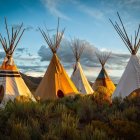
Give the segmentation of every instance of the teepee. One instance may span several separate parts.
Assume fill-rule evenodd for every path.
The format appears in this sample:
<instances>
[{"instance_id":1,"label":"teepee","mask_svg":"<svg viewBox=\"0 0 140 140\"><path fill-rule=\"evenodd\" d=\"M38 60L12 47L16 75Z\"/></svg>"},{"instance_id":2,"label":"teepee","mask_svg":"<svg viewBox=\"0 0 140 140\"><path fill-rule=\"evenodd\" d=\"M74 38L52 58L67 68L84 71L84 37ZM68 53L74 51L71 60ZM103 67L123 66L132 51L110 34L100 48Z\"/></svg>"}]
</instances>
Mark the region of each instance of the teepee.
<instances>
[{"instance_id":1,"label":"teepee","mask_svg":"<svg viewBox=\"0 0 140 140\"><path fill-rule=\"evenodd\" d=\"M0 42L4 50L6 55L4 60L0 68L0 102L1 102L0 106L2 106L6 104L8 100L12 100L13 101L16 97L21 96L26 96L30 98L34 101L35 101L35 99L24 82L17 67L16 66L13 59L13 54L23 34L25 30L26 29L22 29L23 25L23 24L16 28L12 27L11 31L12 31L11 35L10 35L7 23L5 18L5 24L6 28L7 38L2 36L1 32L0 35Z\"/></svg>"},{"instance_id":2,"label":"teepee","mask_svg":"<svg viewBox=\"0 0 140 140\"><path fill-rule=\"evenodd\" d=\"M140 24L137 31L135 31L135 37L133 43L132 40L132 36L131 39L129 38L123 23L118 13L117 13L122 27L122 29L117 22L114 23L110 20L113 26L117 32L128 49L130 51L131 55L130 59L121 78L113 95L113 97L117 96L121 96L123 98L127 96L134 91L140 88L140 61L136 55L140 46L140 40L139 36Z\"/></svg>"},{"instance_id":3,"label":"teepee","mask_svg":"<svg viewBox=\"0 0 140 140\"><path fill-rule=\"evenodd\" d=\"M93 93L93 90L90 85L84 73L80 63L80 58L83 52L85 46L84 43L81 43L80 40L76 39L75 38L72 42L71 49L72 47L72 51L74 55L76 63L75 64L73 72L71 76L71 78L76 87L77 87L78 91L84 94L89 94Z\"/></svg>"},{"instance_id":4,"label":"teepee","mask_svg":"<svg viewBox=\"0 0 140 140\"><path fill-rule=\"evenodd\" d=\"M64 96L73 95L78 92L75 86L71 80L68 76L64 68L61 64L59 59L56 53L57 53L58 48L60 47L60 43L62 39L64 32L64 28L60 34L59 30L59 19L58 22L57 32L53 39L52 39L48 33L45 33L45 31L39 28L40 31L42 35L47 43L53 54L53 55L47 70L45 74L36 91L35 95L40 97L41 100L52 99L60 98Z\"/></svg>"},{"instance_id":5,"label":"teepee","mask_svg":"<svg viewBox=\"0 0 140 140\"><path fill-rule=\"evenodd\" d=\"M112 53L102 52L100 53L96 53L96 55L102 67L102 68L98 76L93 85L93 89L96 90L99 86L103 86L110 90L111 92L112 93L113 93L115 89L115 85L114 84L108 75L106 70L105 69L105 65L111 54Z\"/></svg>"}]
</instances>

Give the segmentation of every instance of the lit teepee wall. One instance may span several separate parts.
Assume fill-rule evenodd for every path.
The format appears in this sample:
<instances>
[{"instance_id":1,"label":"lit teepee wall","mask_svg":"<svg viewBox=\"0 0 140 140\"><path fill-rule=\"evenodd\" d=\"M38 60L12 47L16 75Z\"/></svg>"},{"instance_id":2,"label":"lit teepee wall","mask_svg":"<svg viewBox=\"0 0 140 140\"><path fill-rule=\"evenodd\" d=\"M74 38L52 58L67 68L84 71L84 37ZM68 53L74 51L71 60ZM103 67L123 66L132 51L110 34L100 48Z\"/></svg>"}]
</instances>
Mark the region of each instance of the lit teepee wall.
<instances>
[{"instance_id":1,"label":"lit teepee wall","mask_svg":"<svg viewBox=\"0 0 140 140\"><path fill-rule=\"evenodd\" d=\"M35 101L34 97L33 96L24 82L17 67L16 66L13 59L13 54L23 34L25 30L26 29L22 29L23 25L22 23L19 27L14 28L13 25L11 29L11 34L10 34L7 23L6 18L5 20L5 24L6 28L7 38L2 36L1 32L0 35L0 42L4 50L6 55L1 67L0 68L0 93L1 99L0 97L1 105L2 105L6 104L8 100L13 100L18 96L26 96L30 98L34 101Z\"/></svg>"},{"instance_id":2,"label":"lit teepee wall","mask_svg":"<svg viewBox=\"0 0 140 140\"><path fill-rule=\"evenodd\" d=\"M136 55L139 49L140 45L140 38L139 36L140 24L136 32L135 33L134 39L133 41L132 35L130 38L128 35L121 18L119 14L120 13L117 13L119 20L121 25L120 26L117 22L113 23L110 19L110 21L120 37L128 49L131 54L130 60L129 61L121 78L113 95L113 97L118 96L125 97L129 95L129 94L135 90L140 91L136 89L140 89L140 61Z\"/></svg>"},{"instance_id":3,"label":"lit teepee wall","mask_svg":"<svg viewBox=\"0 0 140 140\"><path fill-rule=\"evenodd\" d=\"M99 86L103 86L110 90L111 92L109 93L113 93L115 89L115 85L114 84L108 75L106 70L105 69L105 65L111 54L112 53L103 52L99 52L101 53L96 53L96 55L102 67L102 68L98 76L93 85L93 89L96 90Z\"/></svg>"},{"instance_id":4,"label":"lit teepee wall","mask_svg":"<svg viewBox=\"0 0 140 140\"><path fill-rule=\"evenodd\" d=\"M84 73L80 63L80 58L83 52L85 47L86 47L84 43L80 42L80 40L78 39L74 39L73 41L72 39L72 44L71 46L75 59L76 62L74 68L71 78L74 83L79 91L80 92L84 94L89 94L93 93L93 90L90 85Z\"/></svg>"},{"instance_id":5,"label":"lit teepee wall","mask_svg":"<svg viewBox=\"0 0 140 140\"><path fill-rule=\"evenodd\" d=\"M36 91L35 95L40 97L42 101L43 100L50 99L54 99L65 96L74 95L76 94L74 93L78 93L78 92L75 86L67 74L64 68L60 62L60 61L56 53L57 53L58 48L60 47L60 43L62 39L64 32L64 28L61 33L60 31L59 33L59 19L58 22L57 30L56 34L53 39L50 37L49 33L39 28L40 31L42 35L47 43L53 54L53 55L47 70L45 74Z\"/></svg>"}]
</instances>

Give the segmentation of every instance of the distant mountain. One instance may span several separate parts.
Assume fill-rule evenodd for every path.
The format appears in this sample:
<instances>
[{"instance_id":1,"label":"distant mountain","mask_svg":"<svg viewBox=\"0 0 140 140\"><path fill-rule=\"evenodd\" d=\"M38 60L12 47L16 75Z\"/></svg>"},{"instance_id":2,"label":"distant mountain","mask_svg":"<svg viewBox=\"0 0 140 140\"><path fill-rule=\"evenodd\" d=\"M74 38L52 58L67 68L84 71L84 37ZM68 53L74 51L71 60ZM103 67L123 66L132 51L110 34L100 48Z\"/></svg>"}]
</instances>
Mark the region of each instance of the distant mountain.
<instances>
[{"instance_id":1,"label":"distant mountain","mask_svg":"<svg viewBox=\"0 0 140 140\"><path fill-rule=\"evenodd\" d=\"M20 73L24 81L32 93L34 94L34 93L42 79L42 77L37 77L27 76L26 74ZM93 83L89 81L88 81L91 86L93 85Z\"/></svg>"},{"instance_id":2,"label":"distant mountain","mask_svg":"<svg viewBox=\"0 0 140 140\"><path fill-rule=\"evenodd\" d=\"M35 77L24 75L26 74L21 73L21 75L26 84L32 93L34 93L39 84L42 79L42 77Z\"/></svg>"},{"instance_id":3,"label":"distant mountain","mask_svg":"<svg viewBox=\"0 0 140 140\"><path fill-rule=\"evenodd\" d=\"M88 81L91 87L93 86L93 82L89 81Z\"/></svg>"}]
</instances>

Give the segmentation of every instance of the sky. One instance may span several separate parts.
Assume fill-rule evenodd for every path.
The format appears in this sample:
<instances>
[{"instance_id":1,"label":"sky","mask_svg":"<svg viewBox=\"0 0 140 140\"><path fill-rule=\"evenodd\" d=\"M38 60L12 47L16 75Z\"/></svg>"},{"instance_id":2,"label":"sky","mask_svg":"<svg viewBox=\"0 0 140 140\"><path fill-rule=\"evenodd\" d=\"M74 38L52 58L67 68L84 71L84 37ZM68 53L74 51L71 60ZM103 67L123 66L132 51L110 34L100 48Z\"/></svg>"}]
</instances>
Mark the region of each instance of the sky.
<instances>
[{"instance_id":1,"label":"sky","mask_svg":"<svg viewBox=\"0 0 140 140\"><path fill-rule=\"evenodd\" d=\"M81 64L86 75L90 81L94 81L98 75L100 71L101 67L95 55L95 51L111 51L112 54L106 65L106 68L109 74L115 83L117 83L121 76L125 68L130 57L128 50L110 23L109 18L113 21L118 21L117 15L117 11L118 11L123 21L129 35L134 35L134 32L137 28L140 21L140 0L0 0L0 31L2 35L5 35L6 31L5 32L4 17L7 17L8 27L10 30L11 25L15 25L19 24L23 22L25 28L27 29L22 38L13 56L15 61L21 72L33 76L43 76L47 68L51 58L52 54L38 29L38 27L45 29L46 28L50 30L50 34L54 36L56 28L58 16L60 19L60 29L65 28L65 32L63 38L60 48L58 52L58 55L69 76L70 76L73 70L73 65L75 61L71 50L69 46L71 39L76 38L80 39L82 41L86 42L86 48L81 58ZM0 62L1 64L5 55L2 47L0 44Z\"/></svg>"}]
</instances>

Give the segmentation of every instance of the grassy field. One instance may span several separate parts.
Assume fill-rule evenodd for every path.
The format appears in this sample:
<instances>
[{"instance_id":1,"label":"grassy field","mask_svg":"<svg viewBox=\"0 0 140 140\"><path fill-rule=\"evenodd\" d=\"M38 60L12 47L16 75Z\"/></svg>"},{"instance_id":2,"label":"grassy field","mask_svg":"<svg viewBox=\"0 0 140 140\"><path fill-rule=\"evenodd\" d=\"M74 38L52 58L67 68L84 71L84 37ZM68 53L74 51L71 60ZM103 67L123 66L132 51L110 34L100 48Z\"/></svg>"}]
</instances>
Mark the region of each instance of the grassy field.
<instances>
[{"instance_id":1,"label":"grassy field","mask_svg":"<svg viewBox=\"0 0 140 140\"><path fill-rule=\"evenodd\" d=\"M0 139L3 140L31 140L29 139L36 140L120 140L140 140L140 98L136 98L126 99L122 100L121 98L117 98L113 99L112 103L109 102L100 97L95 96L91 95L85 96L78 95L74 97L66 97L61 99L53 100L48 100L44 102L33 103L32 101L26 102L18 102L20 101L11 102L9 101L4 110L0 110Z\"/></svg>"}]
</instances>

